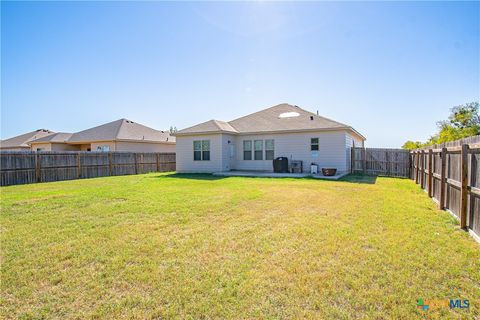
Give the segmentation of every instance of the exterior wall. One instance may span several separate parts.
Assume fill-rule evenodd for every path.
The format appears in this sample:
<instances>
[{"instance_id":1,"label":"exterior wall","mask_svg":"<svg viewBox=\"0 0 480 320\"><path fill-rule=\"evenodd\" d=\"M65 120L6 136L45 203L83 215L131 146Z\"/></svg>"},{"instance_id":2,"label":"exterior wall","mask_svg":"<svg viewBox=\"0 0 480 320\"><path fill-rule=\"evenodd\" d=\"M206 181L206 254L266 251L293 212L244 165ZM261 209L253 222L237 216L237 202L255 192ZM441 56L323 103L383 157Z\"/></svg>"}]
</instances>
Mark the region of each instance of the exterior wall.
<instances>
[{"instance_id":1,"label":"exterior wall","mask_svg":"<svg viewBox=\"0 0 480 320\"><path fill-rule=\"evenodd\" d=\"M81 146L77 145L71 145L64 143L36 143L31 145L31 149L32 151L36 151L39 147L40 148L44 149L41 151L79 151Z\"/></svg>"},{"instance_id":2,"label":"exterior wall","mask_svg":"<svg viewBox=\"0 0 480 320\"><path fill-rule=\"evenodd\" d=\"M287 157L291 160L303 160L303 172L309 172L311 162L319 164L319 168L326 167L333 167L340 171L347 171L345 148L345 131L322 131L320 132L296 133L264 134L265 135L242 135L236 137L236 158L234 170L250 170L273 171L273 165L271 160L243 160L243 140L257 140L274 139L274 158L282 156ZM315 157L310 150L310 138L319 138L319 146L318 157ZM263 157L265 159L265 151Z\"/></svg>"},{"instance_id":3,"label":"exterior wall","mask_svg":"<svg viewBox=\"0 0 480 320\"><path fill-rule=\"evenodd\" d=\"M141 152L175 152L175 144L156 143L134 142L124 142L120 141L115 143L116 145L116 151L120 151Z\"/></svg>"},{"instance_id":4,"label":"exterior wall","mask_svg":"<svg viewBox=\"0 0 480 320\"><path fill-rule=\"evenodd\" d=\"M205 172L209 173L221 171L223 170L225 163L224 149L227 141L223 134L213 134L209 135L183 136L176 136L176 172ZM193 161L193 140L210 140L210 161Z\"/></svg>"},{"instance_id":5,"label":"exterior wall","mask_svg":"<svg viewBox=\"0 0 480 320\"><path fill-rule=\"evenodd\" d=\"M89 145L91 146L91 151L97 151L97 147L102 146L109 146L109 151L117 151L116 148L116 146L114 141L105 141L101 142L93 142Z\"/></svg>"},{"instance_id":6,"label":"exterior wall","mask_svg":"<svg viewBox=\"0 0 480 320\"><path fill-rule=\"evenodd\" d=\"M52 151L52 148L51 143L36 143L31 145L31 151L37 151L37 149L41 148L43 152L44 151Z\"/></svg>"}]
</instances>

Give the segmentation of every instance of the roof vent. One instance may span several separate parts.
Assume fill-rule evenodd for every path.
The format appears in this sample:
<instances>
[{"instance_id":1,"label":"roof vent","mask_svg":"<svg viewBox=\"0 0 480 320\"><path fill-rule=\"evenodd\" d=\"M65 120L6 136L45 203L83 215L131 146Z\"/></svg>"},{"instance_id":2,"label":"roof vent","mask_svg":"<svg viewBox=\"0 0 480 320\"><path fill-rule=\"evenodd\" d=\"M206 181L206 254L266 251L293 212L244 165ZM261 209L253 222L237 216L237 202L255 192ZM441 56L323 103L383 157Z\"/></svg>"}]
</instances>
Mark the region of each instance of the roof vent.
<instances>
[{"instance_id":1,"label":"roof vent","mask_svg":"<svg viewBox=\"0 0 480 320\"><path fill-rule=\"evenodd\" d=\"M279 118L285 118L298 117L300 114L297 112L284 112L279 115Z\"/></svg>"},{"instance_id":2,"label":"roof vent","mask_svg":"<svg viewBox=\"0 0 480 320\"><path fill-rule=\"evenodd\" d=\"M310 116L310 120L314 120L314 117L312 116Z\"/></svg>"}]
</instances>

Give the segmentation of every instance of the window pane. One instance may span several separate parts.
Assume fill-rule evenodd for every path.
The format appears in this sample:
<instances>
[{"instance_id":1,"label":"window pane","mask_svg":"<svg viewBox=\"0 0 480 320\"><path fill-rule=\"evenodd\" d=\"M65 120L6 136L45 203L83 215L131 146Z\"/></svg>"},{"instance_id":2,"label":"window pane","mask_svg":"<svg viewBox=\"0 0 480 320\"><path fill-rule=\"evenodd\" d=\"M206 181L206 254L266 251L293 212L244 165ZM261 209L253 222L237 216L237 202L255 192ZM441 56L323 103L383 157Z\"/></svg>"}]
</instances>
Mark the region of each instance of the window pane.
<instances>
[{"instance_id":1,"label":"window pane","mask_svg":"<svg viewBox=\"0 0 480 320\"><path fill-rule=\"evenodd\" d=\"M201 141L193 141L194 149L194 151L200 151L201 149Z\"/></svg>"},{"instance_id":2,"label":"window pane","mask_svg":"<svg viewBox=\"0 0 480 320\"><path fill-rule=\"evenodd\" d=\"M203 151L202 154L203 157L202 160L210 160L210 151Z\"/></svg>"},{"instance_id":3,"label":"window pane","mask_svg":"<svg viewBox=\"0 0 480 320\"><path fill-rule=\"evenodd\" d=\"M252 141L248 140L244 140L243 143L243 145L244 151L251 150L252 148Z\"/></svg>"},{"instance_id":4,"label":"window pane","mask_svg":"<svg viewBox=\"0 0 480 320\"><path fill-rule=\"evenodd\" d=\"M210 141L208 140L203 140L202 143L202 150L205 151L210 151Z\"/></svg>"},{"instance_id":5,"label":"window pane","mask_svg":"<svg viewBox=\"0 0 480 320\"><path fill-rule=\"evenodd\" d=\"M255 140L254 143L254 147L255 151L262 151L263 149L263 140Z\"/></svg>"},{"instance_id":6,"label":"window pane","mask_svg":"<svg viewBox=\"0 0 480 320\"><path fill-rule=\"evenodd\" d=\"M263 160L263 151L261 150L259 151L255 151L254 154L254 159L257 160Z\"/></svg>"},{"instance_id":7,"label":"window pane","mask_svg":"<svg viewBox=\"0 0 480 320\"><path fill-rule=\"evenodd\" d=\"M318 151L319 149L319 148L318 144L314 145L316 144L312 144L311 147L311 151Z\"/></svg>"},{"instance_id":8,"label":"window pane","mask_svg":"<svg viewBox=\"0 0 480 320\"><path fill-rule=\"evenodd\" d=\"M252 160L252 151L244 151L244 160Z\"/></svg>"},{"instance_id":9,"label":"window pane","mask_svg":"<svg viewBox=\"0 0 480 320\"><path fill-rule=\"evenodd\" d=\"M194 160L197 161L201 160L201 151L194 151Z\"/></svg>"},{"instance_id":10,"label":"window pane","mask_svg":"<svg viewBox=\"0 0 480 320\"><path fill-rule=\"evenodd\" d=\"M265 140L265 150L274 150L274 140L270 140L272 139L268 140Z\"/></svg>"},{"instance_id":11,"label":"window pane","mask_svg":"<svg viewBox=\"0 0 480 320\"><path fill-rule=\"evenodd\" d=\"M274 158L274 151L272 150L266 150L265 155L265 160L273 160Z\"/></svg>"},{"instance_id":12,"label":"window pane","mask_svg":"<svg viewBox=\"0 0 480 320\"><path fill-rule=\"evenodd\" d=\"M319 139L317 138L311 138L311 144L318 144L319 143Z\"/></svg>"}]
</instances>

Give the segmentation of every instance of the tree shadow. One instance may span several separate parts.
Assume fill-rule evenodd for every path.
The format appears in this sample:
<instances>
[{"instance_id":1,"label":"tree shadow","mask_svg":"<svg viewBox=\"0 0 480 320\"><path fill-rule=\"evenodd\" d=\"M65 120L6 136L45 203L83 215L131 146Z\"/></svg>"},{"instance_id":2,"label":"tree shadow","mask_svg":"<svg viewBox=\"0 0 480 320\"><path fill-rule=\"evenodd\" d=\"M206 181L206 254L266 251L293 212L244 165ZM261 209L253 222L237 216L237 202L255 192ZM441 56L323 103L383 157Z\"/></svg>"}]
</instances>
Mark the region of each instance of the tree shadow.
<instances>
[{"instance_id":1,"label":"tree shadow","mask_svg":"<svg viewBox=\"0 0 480 320\"><path fill-rule=\"evenodd\" d=\"M356 174L350 174L345 176L338 180L338 181L354 183L367 184L375 184L377 179L377 176L370 175Z\"/></svg>"}]
</instances>

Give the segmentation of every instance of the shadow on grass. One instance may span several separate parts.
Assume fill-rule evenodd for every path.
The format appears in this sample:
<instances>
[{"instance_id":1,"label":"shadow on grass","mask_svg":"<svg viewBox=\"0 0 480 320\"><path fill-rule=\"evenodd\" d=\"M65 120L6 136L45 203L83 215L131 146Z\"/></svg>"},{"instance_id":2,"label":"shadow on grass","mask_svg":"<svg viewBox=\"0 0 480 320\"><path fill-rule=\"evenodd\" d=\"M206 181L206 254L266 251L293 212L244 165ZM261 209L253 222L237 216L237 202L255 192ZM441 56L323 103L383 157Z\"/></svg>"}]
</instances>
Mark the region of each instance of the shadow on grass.
<instances>
[{"instance_id":1,"label":"shadow on grass","mask_svg":"<svg viewBox=\"0 0 480 320\"><path fill-rule=\"evenodd\" d=\"M371 184L375 184L376 182L377 176L368 175L356 174L348 174L350 175L345 176L338 180L338 181L354 183Z\"/></svg>"},{"instance_id":2,"label":"shadow on grass","mask_svg":"<svg viewBox=\"0 0 480 320\"><path fill-rule=\"evenodd\" d=\"M153 176L152 178L161 179L173 178L178 179L184 179L199 180L212 181L230 178L229 176L218 176L207 173L173 173L169 174L165 174ZM338 180L334 180L320 179L323 181L331 181L333 182L338 181L356 183L371 184L375 184L377 177L368 175L356 174L350 174L343 177ZM321 180L311 177L259 177L245 176L240 178L255 179L294 179Z\"/></svg>"},{"instance_id":3,"label":"shadow on grass","mask_svg":"<svg viewBox=\"0 0 480 320\"><path fill-rule=\"evenodd\" d=\"M173 173L169 174L165 174L152 177L153 178L162 178L160 179L169 178L184 179L203 180L218 180L223 179L228 177L224 176L215 176L211 174L205 173Z\"/></svg>"}]
</instances>

